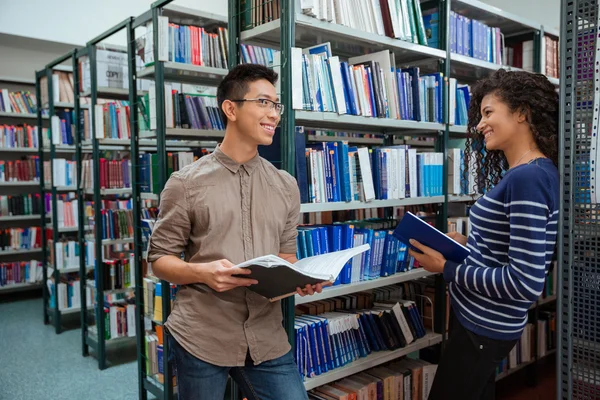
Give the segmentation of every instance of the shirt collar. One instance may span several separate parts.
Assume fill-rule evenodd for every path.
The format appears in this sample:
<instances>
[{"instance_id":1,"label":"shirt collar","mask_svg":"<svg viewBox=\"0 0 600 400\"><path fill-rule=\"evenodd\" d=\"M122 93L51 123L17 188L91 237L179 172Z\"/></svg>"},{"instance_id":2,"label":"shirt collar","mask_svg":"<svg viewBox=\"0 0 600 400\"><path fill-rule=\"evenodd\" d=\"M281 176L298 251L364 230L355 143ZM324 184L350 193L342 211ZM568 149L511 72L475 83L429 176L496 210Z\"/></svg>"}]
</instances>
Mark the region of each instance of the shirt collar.
<instances>
[{"instance_id":1,"label":"shirt collar","mask_svg":"<svg viewBox=\"0 0 600 400\"><path fill-rule=\"evenodd\" d=\"M235 161L225 154L221 149L219 143L216 147L213 153L218 162L233 173L237 173L241 166L249 175L259 165L260 161L260 157L258 153L251 159L244 164L240 164Z\"/></svg>"}]
</instances>

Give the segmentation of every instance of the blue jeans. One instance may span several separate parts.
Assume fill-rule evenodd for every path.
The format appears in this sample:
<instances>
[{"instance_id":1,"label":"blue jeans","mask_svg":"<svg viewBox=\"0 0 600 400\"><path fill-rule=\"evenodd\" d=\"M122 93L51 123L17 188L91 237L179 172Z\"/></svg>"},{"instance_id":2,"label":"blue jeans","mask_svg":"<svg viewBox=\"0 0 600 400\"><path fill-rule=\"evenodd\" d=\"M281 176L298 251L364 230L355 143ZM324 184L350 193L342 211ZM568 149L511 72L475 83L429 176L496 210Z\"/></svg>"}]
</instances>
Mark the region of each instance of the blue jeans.
<instances>
[{"instance_id":1,"label":"blue jeans","mask_svg":"<svg viewBox=\"0 0 600 400\"><path fill-rule=\"evenodd\" d=\"M176 367L176 374L179 400L223 400L225 395L228 374L239 386L244 396L249 400L308 400L306 391L291 351L285 355L276 359L264 362L259 365L254 365L250 363L243 367L221 367L203 361L188 353L171 335L167 335Z\"/></svg>"}]
</instances>

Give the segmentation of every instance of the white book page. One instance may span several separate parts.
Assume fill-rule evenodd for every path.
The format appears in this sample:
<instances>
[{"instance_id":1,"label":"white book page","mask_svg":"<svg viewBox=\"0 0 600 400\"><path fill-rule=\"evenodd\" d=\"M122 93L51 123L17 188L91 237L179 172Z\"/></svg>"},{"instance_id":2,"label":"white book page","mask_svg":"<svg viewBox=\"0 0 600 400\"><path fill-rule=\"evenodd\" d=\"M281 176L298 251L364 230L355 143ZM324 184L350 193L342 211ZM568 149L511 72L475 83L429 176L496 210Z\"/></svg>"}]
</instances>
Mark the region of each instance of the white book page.
<instances>
[{"instance_id":1,"label":"white book page","mask_svg":"<svg viewBox=\"0 0 600 400\"><path fill-rule=\"evenodd\" d=\"M367 244L357 247L356 247L345 250L334 252L306 258L298 261L294 266L296 270L300 271L306 274L331 275L334 280L339 274L347 262L354 256L366 251L371 247Z\"/></svg>"}]
</instances>

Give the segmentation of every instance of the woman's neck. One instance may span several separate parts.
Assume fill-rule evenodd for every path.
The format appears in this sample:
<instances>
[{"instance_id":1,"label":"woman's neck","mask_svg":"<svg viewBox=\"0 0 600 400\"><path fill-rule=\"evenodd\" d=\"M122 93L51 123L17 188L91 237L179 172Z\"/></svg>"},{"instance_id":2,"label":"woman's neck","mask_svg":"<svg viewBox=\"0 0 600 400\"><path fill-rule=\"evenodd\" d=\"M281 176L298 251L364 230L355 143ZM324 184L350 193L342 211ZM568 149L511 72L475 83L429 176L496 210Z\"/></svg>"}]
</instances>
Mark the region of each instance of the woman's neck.
<instances>
[{"instance_id":1,"label":"woman's neck","mask_svg":"<svg viewBox=\"0 0 600 400\"><path fill-rule=\"evenodd\" d=\"M528 143L510 148L503 151L509 166L509 168L513 168L521 164L528 162L533 159L544 156L538 148L534 141Z\"/></svg>"}]
</instances>

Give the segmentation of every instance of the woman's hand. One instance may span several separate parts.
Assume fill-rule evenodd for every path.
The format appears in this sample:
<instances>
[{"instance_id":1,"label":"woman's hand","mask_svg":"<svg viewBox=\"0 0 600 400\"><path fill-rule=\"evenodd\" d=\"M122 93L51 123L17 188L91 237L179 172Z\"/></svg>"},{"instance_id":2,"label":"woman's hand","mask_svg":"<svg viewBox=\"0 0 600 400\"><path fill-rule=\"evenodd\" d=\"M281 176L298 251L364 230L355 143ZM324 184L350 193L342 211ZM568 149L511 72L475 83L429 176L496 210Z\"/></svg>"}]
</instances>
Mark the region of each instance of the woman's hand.
<instances>
[{"instance_id":1,"label":"woman's hand","mask_svg":"<svg viewBox=\"0 0 600 400\"><path fill-rule=\"evenodd\" d=\"M411 238L410 244L421 251L422 254L415 251L409 248L409 255L415 258L416 261L426 270L433 273L443 273L444 267L446 260L442 254L435 250L422 244L415 240Z\"/></svg>"},{"instance_id":2,"label":"woman's hand","mask_svg":"<svg viewBox=\"0 0 600 400\"><path fill-rule=\"evenodd\" d=\"M465 236L457 232L451 232L447 233L447 236L456 241L464 246L466 246L468 241L468 238Z\"/></svg>"}]
</instances>

